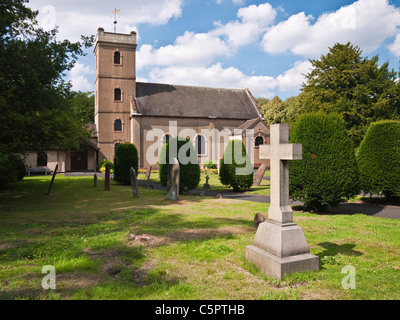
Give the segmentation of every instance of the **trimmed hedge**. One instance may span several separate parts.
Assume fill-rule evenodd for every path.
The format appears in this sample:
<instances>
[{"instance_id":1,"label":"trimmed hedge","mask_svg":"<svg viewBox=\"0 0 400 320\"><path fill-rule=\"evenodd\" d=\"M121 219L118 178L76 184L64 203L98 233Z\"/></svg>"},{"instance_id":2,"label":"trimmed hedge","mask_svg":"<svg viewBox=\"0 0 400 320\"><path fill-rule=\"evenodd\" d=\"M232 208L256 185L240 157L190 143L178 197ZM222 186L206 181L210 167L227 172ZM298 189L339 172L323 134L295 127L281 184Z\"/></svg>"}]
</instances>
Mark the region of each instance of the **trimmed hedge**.
<instances>
[{"instance_id":1,"label":"trimmed hedge","mask_svg":"<svg viewBox=\"0 0 400 320\"><path fill-rule=\"evenodd\" d=\"M247 155L245 146L241 140L230 140L226 148L224 153L223 158L220 163L220 179L221 183L229 187L232 187L235 191L246 190L250 189L253 183L254 177L253 168L248 167L249 165L251 166L250 160ZM246 159L243 163L238 164L237 161L241 162L241 159ZM239 171L241 170L245 171L242 173Z\"/></svg>"},{"instance_id":2,"label":"trimmed hedge","mask_svg":"<svg viewBox=\"0 0 400 320\"><path fill-rule=\"evenodd\" d=\"M348 199L359 194L359 177L356 159L352 142L349 137L344 122L340 116L336 114L327 115L319 113L314 113L300 116L291 134L291 143L301 143L303 146L303 160L290 161L290 194L293 199L302 201L307 209L314 210L324 209L328 206L336 206L346 198Z\"/></svg>"},{"instance_id":3,"label":"trimmed hedge","mask_svg":"<svg viewBox=\"0 0 400 320\"><path fill-rule=\"evenodd\" d=\"M178 159L180 166L180 185L179 187L180 193L197 188L200 182L200 165L199 165L196 151L189 139L180 138L174 137L176 138L170 138L168 143L163 145L159 158L159 168L160 182L162 186L166 187L168 179L168 171L170 152L170 146L177 145L177 153L172 155L174 157ZM181 152L183 156L179 156Z\"/></svg>"},{"instance_id":4,"label":"trimmed hedge","mask_svg":"<svg viewBox=\"0 0 400 320\"><path fill-rule=\"evenodd\" d=\"M378 194L382 193L387 197L400 196L400 121L380 121L371 124L358 150L357 159L360 172L360 183L363 191Z\"/></svg>"},{"instance_id":5,"label":"trimmed hedge","mask_svg":"<svg viewBox=\"0 0 400 320\"><path fill-rule=\"evenodd\" d=\"M130 176L129 171L132 166L138 174L138 153L137 149L134 144L122 143L116 148L114 162L114 180L119 183L129 185L130 183Z\"/></svg>"}]
</instances>

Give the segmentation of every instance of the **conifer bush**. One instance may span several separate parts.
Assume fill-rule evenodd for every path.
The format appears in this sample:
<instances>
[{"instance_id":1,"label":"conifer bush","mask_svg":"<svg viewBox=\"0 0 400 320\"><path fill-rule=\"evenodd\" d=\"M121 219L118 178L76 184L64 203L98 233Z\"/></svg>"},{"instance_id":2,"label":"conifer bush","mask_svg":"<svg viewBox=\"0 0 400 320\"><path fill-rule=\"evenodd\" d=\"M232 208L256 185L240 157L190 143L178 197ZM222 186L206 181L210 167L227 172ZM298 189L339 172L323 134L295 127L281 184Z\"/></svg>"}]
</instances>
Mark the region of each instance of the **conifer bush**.
<instances>
[{"instance_id":1,"label":"conifer bush","mask_svg":"<svg viewBox=\"0 0 400 320\"><path fill-rule=\"evenodd\" d=\"M119 183L130 185L130 176L129 171L131 167L135 169L137 175L138 171L138 152L136 146L133 144L126 143L122 143L116 148L114 162L114 180Z\"/></svg>"},{"instance_id":2,"label":"conifer bush","mask_svg":"<svg viewBox=\"0 0 400 320\"><path fill-rule=\"evenodd\" d=\"M174 145L177 147L175 151L171 155L178 160L180 167L180 183L179 187L180 193L188 190L192 190L198 187L200 180L200 166L198 163L197 153L193 145L189 139L180 138L174 137L176 138L170 138L168 143L164 144L161 150L159 158L159 168L160 182L162 186L166 187L168 179L168 169L170 156L170 147Z\"/></svg>"},{"instance_id":3,"label":"conifer bush","mask_svg":"<svg viewBox=\"0 0 400 320\"><path fill-rule=\"evenodd\" d=\"M220 179L221 183L229 187L231 187L236 191L245 190L250 189L253 183L254 177L253 169L251 165L249 157L247 155L245 146L241 140L230 140L226 148L224 153L223 158L220 163Z\"/></svg>"},{"instance_id":4,"label":"conifer bush","mask_svg":"<svg viewBox=\"0 0 400 320\"><path fill-rule=\"evenodd\" d=\"M302 201L307 209L314 210L324 209L329 206L336 206L345 199L353 197L359 193L359 177L356 159L352 142L349 137L344 122L339 115L335 114L326 115L321 113L315 113L300 116L291 134L291 143L301 143L303 147L303 160L290 161L290 196L296 200Z\"/></svg>"},{"instance_id":5,"label":"conifer bush","mask_svg":"<svg viewBox=\"0 0 400 320\"><path fill-rule=\"evenodd\" d=\"M400 196L400 121L380 121L371 124L358 150L357 158L360 174L360 184L363 191L378 194L382 193L389 198L396 196Z\"/></svg>"}]
</instances>

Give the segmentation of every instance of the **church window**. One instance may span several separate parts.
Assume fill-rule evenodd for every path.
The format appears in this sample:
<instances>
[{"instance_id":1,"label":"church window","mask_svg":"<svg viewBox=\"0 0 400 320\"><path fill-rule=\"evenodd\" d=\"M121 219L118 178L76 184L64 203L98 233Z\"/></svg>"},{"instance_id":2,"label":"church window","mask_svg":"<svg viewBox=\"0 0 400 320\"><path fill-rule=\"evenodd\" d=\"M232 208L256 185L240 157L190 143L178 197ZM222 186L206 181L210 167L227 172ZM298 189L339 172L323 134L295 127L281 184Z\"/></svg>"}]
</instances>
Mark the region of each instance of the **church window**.
<instances>
[{"instance_id":1,"label":"church window","mask_svg":"<svg viewBox=\"0 0 400 320\"><path fill-rule=\"evenodd\" d=\"M122 94L121 89L117 88L114 91L114 100L117 101L121 101L122 99Z\"/></svg>"},{"instance_id":2,"label":"church window","mask_svg":"<svg viewBox=\"0 0 400 320\"><path fill-rule=\"evenodd\" d=\"M205 154L205 140L204 136L200 135L199 134L196 138L196 144L195 142L196 148L196 150L199 155Z\"/></svg>"},{"instance_id":3,"label":"church window","mask_svg":"<svg viewBox=\"0 0 400 320\"><path fill-rule=\"evenodd\" d=\"M121 55L119 51L115 51L114 54L114 64L118 65L121 64Z\"/></svg>"},{"instance_id":4,"label":"church window","mask_svg":"<svg viewBox=\"0 0 400 320\"><path fill-rule=\"evenodd\" d=\"M47 158L47 154L44 152L39 152L37 155L37 167L43 167L47 166L48 159Z\"/></svg>"},{"instance_id":5,"label":"church window","mask_svg":"<svg viewBox=\"0 0 400 320\"><path fill-rule=\"evenodd\" d=\"M259 136L257 138L256 136L255 143L255 147L257 147L264 144L264 140L263 137Z\"/></svg>"},{"instance_id":6,"label":"church window","mask_svg":"<svg viewBox=\"0 0 400 320\"><path fill-rule=\"evenodd\" d=\"M120 119L116 119L114 122L114 131L122 131L122 121Z\"/></svg>"}]
</instances>

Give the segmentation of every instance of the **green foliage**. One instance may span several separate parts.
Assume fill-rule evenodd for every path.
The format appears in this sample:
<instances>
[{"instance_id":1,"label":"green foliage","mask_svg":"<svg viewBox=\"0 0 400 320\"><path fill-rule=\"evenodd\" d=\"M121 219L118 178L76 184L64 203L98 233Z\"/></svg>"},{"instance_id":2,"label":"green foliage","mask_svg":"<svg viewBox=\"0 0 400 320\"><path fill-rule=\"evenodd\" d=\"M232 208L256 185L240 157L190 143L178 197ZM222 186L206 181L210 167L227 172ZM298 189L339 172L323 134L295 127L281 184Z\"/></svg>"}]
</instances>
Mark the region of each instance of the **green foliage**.
<instances>
[{"instance_id":1,"label":"green foliage","mask_svg":"<svg viewBox=\"0 0 400 320\"><path fill-rule=\"evenodd\" d=\"M200 181L200 167L198 163L197 154L195 149L189 139L179 138L170 138L168 143L164 144L161 150L159 160L159 168L160 182L162 186L166 187L168 179L168 169L170 157L175 157L178 161L180 165L180 184L179 188L180 192L197 188ZM173 146L176 146L176 152L172 151Z\"/></svg>"},{"instance_id":2,"label":"green foliage","mask_svg":"<svg viewBox=\"0 0 400 320\"><path fill-rule=\"evenodd\" d=\"M355 146L359 145L370 123L379 120L388 119L392 120L399 117L400 103L400 83L396 81L397 73L393 70L389 70L389 63L385 62L382 66L378 66L378 55L370 59L362 56L362 52L360 48L349 43L343 45L337 43L330 49L329 53L317 60L310 60L313 68L311 72L306 75L307 83L303 85L300 97L306 112L339 113L343 118L350 136Z\"/></svg>"},{"instance_id":3,"label":"green foliage","mask_svg":"<svg viewBox=\"0 0 400 320\"><path fill-rule=\"evenodd\" d=\"M78 91L80 92L72 92L71 96L69 99L77 119L82 124L89 124L94 123L94 112L95 114L94 105L94 96L93 92L84 92Z\"/></svg>"},{"instance_id":4,"label":"green foliage","mask_svg":"<svg viewBox=\"0 0 400 320\"><path fill-rule=\"evenodd\" d=\"M136 175L138 172L138 152L136 146L133 144L126 143L122 143L116 148L114 162L114 180L119 183L129 185L130 183L130 175L129 171L131 167L135 169Z\"/></svg>"},{"instance_id":5,"label":"green foliage","mask_svg":"<svg viewBox=\"0 0 400 320\"><path fill-rule=\"evenodd\" d=\"M209 159L208 163L204 164L204 167L208 169L217 169L217 165L214 161L210 160Z\"/></svg>"},{"instance_id":6,"label":"green foliage","mask_svg":"<svg viewBox=\"0 0 400 320\"><path fill-rule=\"evenodd\" d=\"M0 152L0 185L4 185L8 183L18 181L22 181L26 174L26 170L25 165L23 161L19 156L11 155Z\"/></svg>"},{"instance_id":7,"label":"green foliage","mask_svg":"<svg viewBox=\"0 0 400 320\"><path fill-rule=\"evenodd\" d=\"M303 201L305 205L308 209L320 209L330 206L335 206L341 202L345 198L351 198L359 193L358 176L358 172L356 160L352 143L345 128L345 124L339 115L332 114L326 115L319 113L300 116L296 125L291 134L291 143L301 143L303 147L303 159L290 162L290 194L293 199Z\"/></svg>"},{"instance_id":8,"label":"green foliage","mask_svg":"<svg viewBox=\"0 0 400 320\"><path fill-rule=\"evenodd\" d=\"M245 190L250 189L253 183L254 175L250 160L247 155L245 146L241 140L230 140L225 150L223 158L220 164L220 179L221 183L227 186L231 187L236 191Z\"/></svg>"},{"instance_id":9,"label":"green foliage","mask_svg":"<svg viewBox=\"0 0 400 320\"><path fill-rule=\"evenodd\" d=\"M382 193L387 197L400 196L400 121L380 121L375 123L371 124L362 142L358 151L357 158L360 174L360 181L362 190L377 194Z\"/></svg>"},{"instance_id":10,"label":"green foliage","mask_svg":"<svg viewBox=\"0 0 400 320\"><path fill-rule=\"evenodd\" d=\"M103 160L99 163L97 167L97 171L104 173L106 169L106 165L108 162L111 166L111 173L113 173L114 169L114 164L111 160L107 159L105 159Z\"/></svg>"}]
</instances>

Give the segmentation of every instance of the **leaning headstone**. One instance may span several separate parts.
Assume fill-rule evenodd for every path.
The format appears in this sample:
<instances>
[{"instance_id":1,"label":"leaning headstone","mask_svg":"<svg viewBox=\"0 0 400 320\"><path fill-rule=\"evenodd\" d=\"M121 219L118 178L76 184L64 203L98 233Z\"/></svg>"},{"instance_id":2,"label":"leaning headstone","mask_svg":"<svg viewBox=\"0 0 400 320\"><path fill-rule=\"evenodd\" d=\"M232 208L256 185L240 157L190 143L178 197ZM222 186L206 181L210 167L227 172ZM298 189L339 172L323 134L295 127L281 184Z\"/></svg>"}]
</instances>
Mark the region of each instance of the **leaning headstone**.
<instances>
[{"instance_id":1,"label":"leaning headstone","mask_svg":"<svg viewBox=\"0 0 400 320\"><path fill-rule=\"evenodd\" d=\"M134 168L130 168L129 172L130 174L130 178L133 195L133 197L138 198L140 197L139 192L138 182L137 179L136 172Z\"/></svg>"},{"instance_id":2,"label":"leaning headstone","mask_svg":"<svg viewBox=\"0 0 400 320\"><path fill-rule=\"evenodd\" d=\"M174 200L179 200L179 195L180 173L180 168L178 160L175 158L173 158L168 167L168 171L167 190L167 199Z\"/></svg>"},{"instance_id":3,"label":"leaning headstone","mask_svg":"<svg viewBox=\"0 0 400 320\"><path fill-rule=\"evenodd\" d=\"M105 173L105 191L110 191L110 176L111 166L108 162L105 167L106 168Z\"/></svg>"},{"instance_id":4,"label":"leaning headstone","mask_svg":"<svg viewBox=\"0 0 400 320\"><path fill-rule=\"evenodd\" d=\"M246 260L253 263L270 276L281 279L287 274L294 272L319 270L319 258L311 254L303 230L293 222L293 214L289 200L289 160L302 160L302 144L289 144L289 126L286 124L275 124L270 126L270 134L271 140L270 145L264 145L260 146L260 159L270 159L271 174L270 178L271 186L271 201L268 213L268 220L263 223L259 224L253 244L245 248L245 256Z\"/></svg>"},{"instance_id":5,"label":"leaning headstone","mask_svg":"<svg viewBox=\"0 0 400 320\"><path fill-rule=\"evenodd\" d=\"M150 178L151 173L152 169L152 166L150 165L147 170L145 178L145 180L149 180Z\"/></svg>"},{"instance_id":6,"label":"leaning headstone","mask_svg":"<svg viewBox=\"0 0 400 320\"><path fill-rule=\"evenodd\" d=\"M49 186L48 192L47 195L50 195L51 191L54 181L55 177L57 173L58 168L58 164L57 164L54 171L51 182Z\"/></svg>"},{"instance_id":7,"label":"leaning headstone","mask_svg":"<svg viewBox=\"0 0 400 320\"><path fill-rule=\"evenodd\" d=\"M208 182L209 181L209 177L207 174L206 178L206 182L203 186L204 189L210 189L210 186Z\"/></svg>"},{"instance_id":8,"label":"leaning headstone","mask_svg":"<svg viewBox=\"0 0 400 320\"><path fill-rule=\"evenodd\" d=\"M265 164L261 164L261 165L258 169L256 173L255 178L253 184L255 186L260 186L262 180L264 176L266 169L267 169L267 165Z\"/></svg>"}]
</instances>

